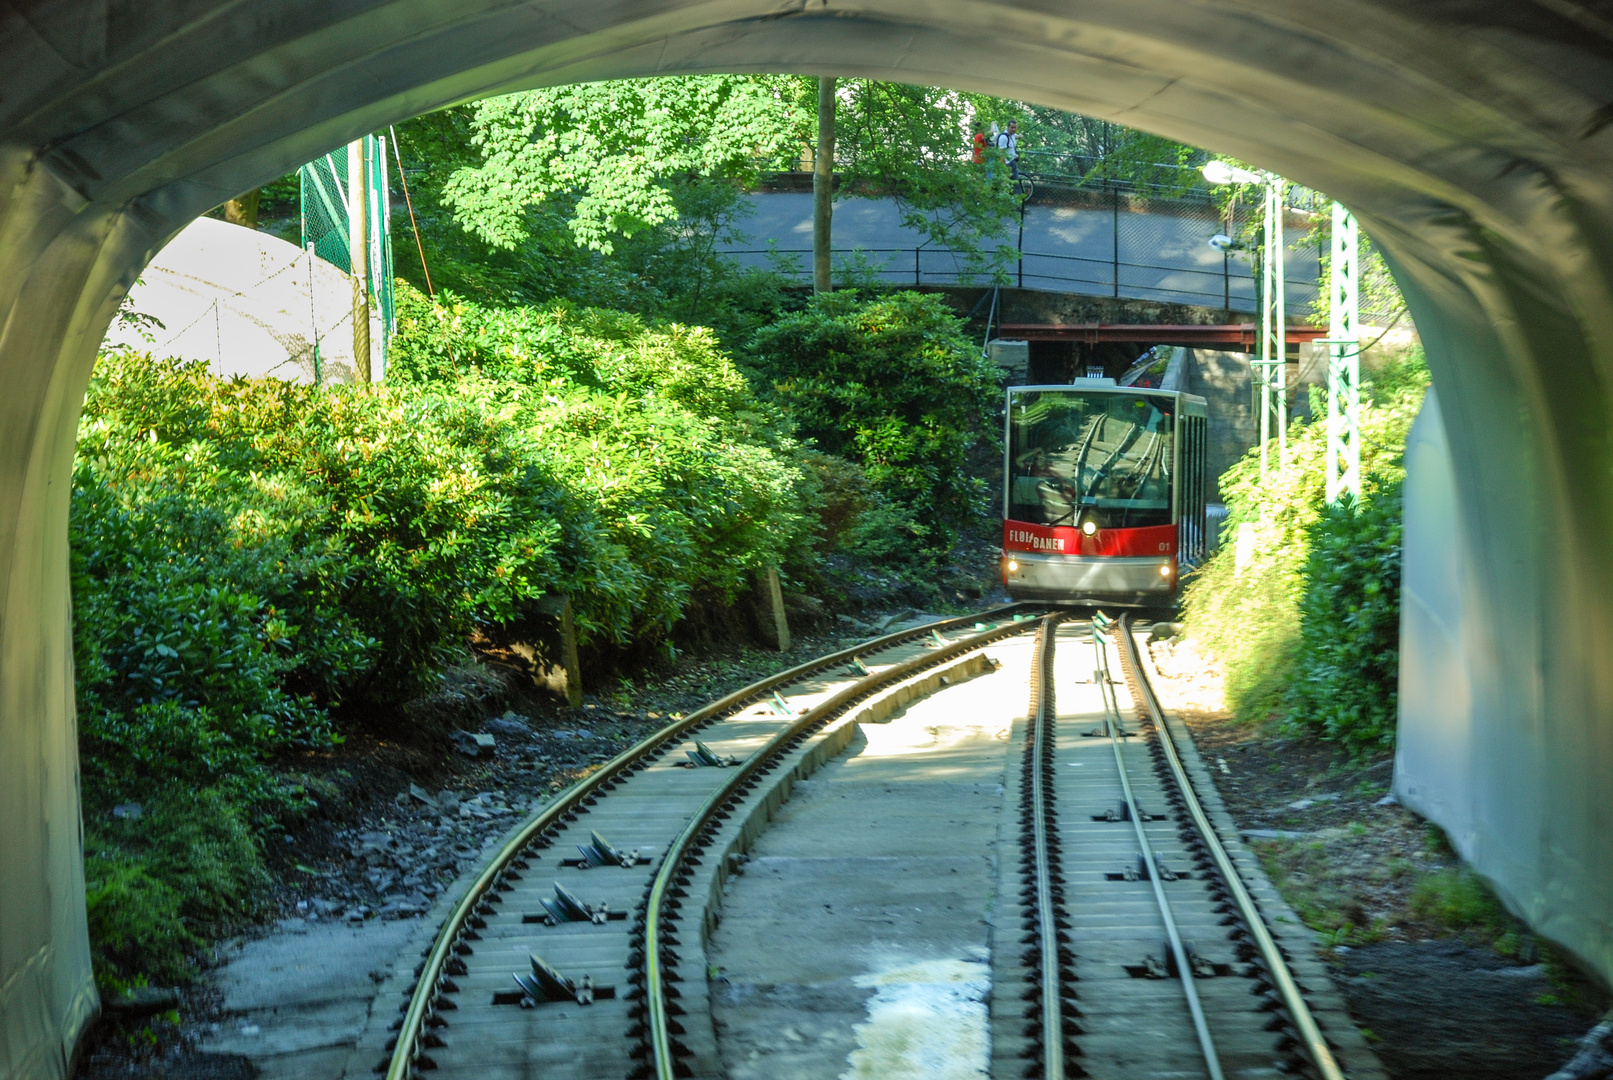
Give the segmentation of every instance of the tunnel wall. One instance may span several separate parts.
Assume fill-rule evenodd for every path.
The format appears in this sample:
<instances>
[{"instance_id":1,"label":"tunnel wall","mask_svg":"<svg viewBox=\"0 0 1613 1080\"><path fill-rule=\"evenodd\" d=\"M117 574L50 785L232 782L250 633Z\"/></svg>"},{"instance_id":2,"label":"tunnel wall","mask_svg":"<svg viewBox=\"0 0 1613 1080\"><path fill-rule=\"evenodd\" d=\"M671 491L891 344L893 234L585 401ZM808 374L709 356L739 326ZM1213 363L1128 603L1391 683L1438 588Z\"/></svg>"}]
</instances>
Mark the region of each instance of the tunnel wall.
<instances>
[{"instance_id":1,"label":"tunnel wall","mask_svg":"<svg viewBox=\"0 0 1613 1080\"><path fill-rule=\"evenodd\" d=\"M949 85L1083 112L1235 156L1342 199L1390 260L1425 344L1447 432L1461 541L1471 575L1460 622L1472 704L1462 790L1428 809L1523 916L1607 976L1613 957L1604 923L1613 858L1613 794L1603 784L1613 753L1613 81L1613 26L1586 5L1404 0L998 0L945 4L908 0L349 0L322 4L217 0L15 0L0 13L0 442L0 1078L60 1077L94 1002L83 903L66 527L76 426L95 352L121 297L164 241L205 210L386 123L487 94L574 81L718 71L790 71ZM1397 783L1409 794L1420 765L1408 759Z\"/></svg>"},{"instance_id":2,"label":"tunnel wall","mask_svg":"<svg viewBox=\"0 0 1613 1080\"><path fill-rule=\"evenodd\" d=\"M1473 555L1471 512L1464 512L1456 466L1436 390L1430 390L1407 441L1398 720L1394 791L1400 802L1441 827L1458 853L1493 886L1507 907L1544 935L1568 947L1606 980L1613 948L1613 909L1605 825L1606 777L1613 775L1605 724L1593 716L1530 707L1547 688L1518 677L1521 657L1532 667L1545 658L1522 651L1535 636L1548 637L1554 609L1572 633L1573 604L1551 605L1543 595L1534 609L1491 605L1483 566ZM1520 561L1526 591L1534 577ZM1524 492L1507 493L1526 506Z\"/></svg>"}]
</instances>

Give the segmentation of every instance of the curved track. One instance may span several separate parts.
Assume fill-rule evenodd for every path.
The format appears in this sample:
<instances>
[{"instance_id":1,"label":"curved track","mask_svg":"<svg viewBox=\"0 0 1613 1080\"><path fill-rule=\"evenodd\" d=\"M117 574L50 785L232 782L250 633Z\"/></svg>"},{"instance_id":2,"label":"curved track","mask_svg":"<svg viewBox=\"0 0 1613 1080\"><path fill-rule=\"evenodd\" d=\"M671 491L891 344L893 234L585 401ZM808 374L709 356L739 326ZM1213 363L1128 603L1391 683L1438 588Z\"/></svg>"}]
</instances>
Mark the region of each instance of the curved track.
<instances>
[{"instance_id":1,"label":"curved track","mask_svg":"<svg viewBox=\"0 0 1613 1080\"><path fill-rule=\"evenodd\" d=\"M750 925L787 938L793 914L742 878L746 862L797 782L844 752L862 725L900 714L910 705L945 714L948 688L989 674L995 681L966 698L971 717L996 710L1010 755L1002 827L980 855L1000 866L990 942L989 1056L959 1075L1249 1078L1288 1073L1343 1080L1336 1046L1347 1045L1354 1080L1378 1076L1376 1063L1347 1022L1324 1034L1307 999L1321 1000L1329 1018L1344 1019L1319 964L1302 960L1307 985L1295 978L1285 946L1304 938L1296 925L1274 935L1270 917L1291 920L1229 828L1197 760L1158 706L1129 622L1054 612L1037 619L1018 606L879 638L758 682L660 731L557 799L497 851L438 933L402 1010L384 1070L389 1080L411 1077L673 1077L727 1075L708 974L708 947L725 907L754 910ZM844 1048L820 1064L822 1075L837 1075ZM825 827L800 814L782 830ZM815 948L850 948L828 934ZM756 963L784 962L763 946ZM1012 642L1035 629L1034 647Z\"/></svg>"},{"instance_id":2,"label":"curved track","mask_svg":"<svg viewBox=\"0 0 1613 1080\"><path fill-rule=\"evenodd\" d=\"M628 993L636 996L636 1032L647 1018L654 1074L677 1076L678 1035L668 999L674 993L676 940L667 931L682 898L677 874L687 867L712 819L842 710L925 669L979 650L979 646L1031 628L1021 604L897 633L830 654L744 688L662 729L563 793L499 849L449 915L419 970L385 1068L387 1080L403 1080L421 1071L474 1076L525 1075L548 1054L528 1055L532 1038L551 1040L559 1060L585 1066L579 1075L623 1075L634 1069L620 1034L629 1028ZM549 982L527 954L527 949L573 985L578 1004L599 1002L586 1019L550 1033L547 1024L514 1022L506 1013L523 1004L513 974ZM525 878L555 845L575 846L589 867L562 866L555 856L541 866L586 907L606 908L604 922L562 922L537 935L549 890ZM699 755L705 745L719 760L688 769L670 757L680 746ZM624 923L609 916L638 907L641 922L632 935L610 932ZM849 664L863 668L853 681L831 677ZM951 644L940 636L962 630L969 635ZM653 893L656 901L644 918L643 903ZM596 834L610 842L607 850L593 840ZM528 1005L549 1003L525 994ZM725 767L737 753L744 763Z\"/></svg>"}]
</instances>

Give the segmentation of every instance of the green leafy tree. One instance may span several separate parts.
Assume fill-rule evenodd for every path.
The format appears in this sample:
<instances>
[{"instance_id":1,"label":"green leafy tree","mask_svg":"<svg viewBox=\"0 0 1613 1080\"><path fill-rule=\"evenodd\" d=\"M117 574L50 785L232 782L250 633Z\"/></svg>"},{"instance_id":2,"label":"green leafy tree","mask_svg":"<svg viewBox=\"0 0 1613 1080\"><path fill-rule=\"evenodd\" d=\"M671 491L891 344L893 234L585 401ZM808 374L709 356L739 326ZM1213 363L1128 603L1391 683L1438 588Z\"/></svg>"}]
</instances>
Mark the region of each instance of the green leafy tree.
<instances>
[{"instance_id":1,"label":"green leafy tree","mask_svg":"<svg viewBox=\"0 0 1613 1080\"><path fill-rule=\"evenodd\" d=\"M656 312L667 302L665 293L655 282L622 262L578 246L568 223L575 194L560 193L524 210L526 240L512 248L493 244L462 225L444 190L457 171L478 166L483 159L475 144L475 106L462 106L431 113L396 126L397 148L415 215L393 212L392 232L398 274L422 292L429 291L420 256L422 247L434 287L508 306L564 299L584 305ZM400 183L395 181L394 210L405 203ZM412 229L417 222L421 234L418 248Z\"/></svg>"},{"instance_id":2,"label":"green leafy tree","mask_svg":"<svg viewBox=\"0 0 1613 1080\"><path fill-rule=\"evenodd\" d=\"M1020 122L1022 152L1036 173L1082 183L1104 180L1126 183L1143 192L1167 196L1178 196L1210 187L1196 168L1210 158L1204 150L1106 120L1046 107L1026 104Z\"/></svg>"},{"instance_id":3,"label":"green leafy tree","mask_svg":"<svg viewBox=\"0 0 1613 1080\"><path fill-rule=\"evenodd\" d=\"M969 475L970 454L994 441L995 425L980 422L996 413L999 372L962 333L962 323L938 296L905 292L867 299L848 290L816 296L805 311L785 316L756 333L749 354L798 429L823 451L862 465L868 485L881 501L847 532L866 552L890 563L925 563L945 555L961 528L976 519L986 485Z\"/></svg>"},{"instance_id":4,"label":"green leafy tree","mask_svg":"<svg viewBox=\"0 0 1613 1080\"><path fill-rule=\"evenodd\" d=\"M671 184L682 177L755 179L759 161L776 158L790 142L790 118L768 80L744 76L714 75L576 84L487 99L474 106L471 121L473 145L480 151L481 162L454 170L443 192L464 227L495 246L513 249L531 236L525 211L559 195L574 195L568 225L579 245L609 255L618 236L628 236L679 217Z\"/></svg>"},{"instance_id":5,"label":"green leafy tree","mask_svg":"<svg viewBox=\"0 0 1613 1080\"><path fill-rule=\"evenodd\" d=\"M1005 167L990 168L973 163L972 126L1012 118L1013 107L1002 99L939 88L852 78L840 82L836 124L836 164L842 191L891 196L897 203L903 225L925 235L929 243L952 250L961 259L960 276L966 281L978 276L1006 279L1006 267L1016 254L1007 240L1010 225L1016 220L1021 193L1014 189Z\"/></svg>"},{"instance_id":6,"label":"green leafy tree","mask_svg":"<svg viewBox=\"0 0 1613 1080\"><path fill-rule=\"evenodd\" d=\"M801 76L681 76L587 84L534 91L482 101L464 113L459 160L442 183L441 200L464 229L493 248L513 253L562 218L577 246L608 256L633 238L650 236L670 252L641 266L653 280L682 282L698 313L700 292L716 275L704 269L690 276L687 266L709 267L718 237L738 235L740 191L755 185L765 171L812 158L817 136L817 80ZM840 191L895 197L905 224L959 254L963 276L1000 274L1014 252L1003 244L1018 203L1005 171L973 164L969 125L1009 115L1014 107L999 99L945 90L863 80L841 80L836 164Z\"/></svg>"}]
</instances>

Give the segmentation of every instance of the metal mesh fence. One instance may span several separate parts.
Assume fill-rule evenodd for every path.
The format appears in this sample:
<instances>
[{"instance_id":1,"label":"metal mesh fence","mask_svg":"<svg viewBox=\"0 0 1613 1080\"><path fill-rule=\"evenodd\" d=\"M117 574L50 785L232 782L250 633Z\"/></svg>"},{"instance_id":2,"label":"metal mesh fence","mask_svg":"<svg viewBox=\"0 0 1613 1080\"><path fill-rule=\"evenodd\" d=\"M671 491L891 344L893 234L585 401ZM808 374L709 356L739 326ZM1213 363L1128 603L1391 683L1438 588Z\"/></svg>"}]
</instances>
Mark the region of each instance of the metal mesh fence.
<instances>
[{"instance_id":1,"label":"metal mesh fence","mask_svg":"<svg viewBox=\"0 0 1613 1080\"><path fill-rule=\"evenodd\" d=\"M346 147L306 163L300 171L302 239L303 247L348 275L352 274L349 226L350 193ZM390 236L390 193L385 137L370 135L363 138L363 157L367 172L369 264L365 286L381 315L381 360L384 373L389 340L396 326L392 247Z\"/></svg>"}]
</instances>

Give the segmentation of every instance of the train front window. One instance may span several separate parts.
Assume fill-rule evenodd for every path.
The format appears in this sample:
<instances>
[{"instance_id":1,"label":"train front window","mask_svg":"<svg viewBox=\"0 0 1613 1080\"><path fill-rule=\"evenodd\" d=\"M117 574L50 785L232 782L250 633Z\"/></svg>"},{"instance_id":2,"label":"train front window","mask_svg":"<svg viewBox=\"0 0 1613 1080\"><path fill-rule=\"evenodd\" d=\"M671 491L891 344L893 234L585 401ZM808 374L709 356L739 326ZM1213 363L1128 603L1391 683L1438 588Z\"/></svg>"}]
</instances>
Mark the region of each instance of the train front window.
<instances>
[{"instance_id":1,"label":"train front window","mask_svg":"<svg viewBox=\"0 0 1613 1080\"><path fill-rule=\"evenodd\" d=\"M1010 398L1008 464L1008 518L1037 525L1082 527L1089 521L1098 529L1154 526L1171 524L1172 400L1137 394L1060 390L1014 392Z\"/></svg>"}]
</instances>

